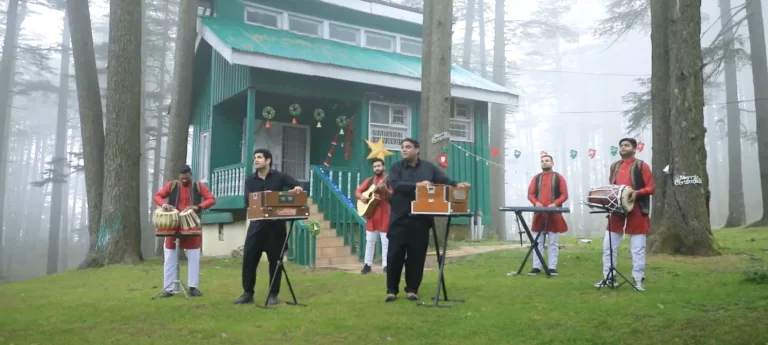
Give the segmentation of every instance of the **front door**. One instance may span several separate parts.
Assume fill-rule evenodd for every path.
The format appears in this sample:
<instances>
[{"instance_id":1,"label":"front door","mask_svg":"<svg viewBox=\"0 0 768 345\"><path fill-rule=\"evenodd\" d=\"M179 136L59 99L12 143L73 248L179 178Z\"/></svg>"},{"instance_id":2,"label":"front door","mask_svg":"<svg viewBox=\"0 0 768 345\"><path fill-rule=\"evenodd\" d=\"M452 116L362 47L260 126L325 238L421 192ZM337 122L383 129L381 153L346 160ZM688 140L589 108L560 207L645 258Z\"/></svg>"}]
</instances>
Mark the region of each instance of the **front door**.
<instances>
[{"instance_id":1,"label":"front door","mask_svg":"<svg viewBox=\"0 0 768 345\"><path fill-rule=\"evenodd\" d=\"M286 173L300 181L305 182L309 180L309 140L310 132L309 127L302 125L297 125L273 122L270 122L270 128L264 128L265 121L260 120L255 120L255 126L256 130L254 138L254 149L265 148L269 150L273 155L272 164L272 168ZM252 156L245 160L250 161Z\"/></svg>"}]
</instances>

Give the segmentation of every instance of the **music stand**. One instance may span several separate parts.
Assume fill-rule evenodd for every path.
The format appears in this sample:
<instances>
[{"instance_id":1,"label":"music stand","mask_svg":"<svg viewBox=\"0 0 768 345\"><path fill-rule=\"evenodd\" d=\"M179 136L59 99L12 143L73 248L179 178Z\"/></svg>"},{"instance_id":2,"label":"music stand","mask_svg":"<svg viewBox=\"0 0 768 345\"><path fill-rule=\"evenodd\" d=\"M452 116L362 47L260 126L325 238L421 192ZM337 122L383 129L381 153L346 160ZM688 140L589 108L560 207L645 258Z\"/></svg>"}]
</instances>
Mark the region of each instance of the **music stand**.
<instances>
[{"instance_id":1,"label":"music stand","mask_svg":"<svg viewBox=\"0 0 768 345\"><path fill-rule=\"evenodd\" d=\"M283 218L281 217L273 220L290 221L288 232L283 244L274 274L271 278L268 292L263 306L256 306L263 309L271 309L268 305L270 294L273 286L274 286L277 274L282 270L282 272L285 277L287 285L293 299L293 302L288 301L284 302L288 305L299 306L305 306L307 305L298 303L296 296L293 289L288 275L283 262L284 253L287 248L288 242L293 230L294 226L296 220L304 220L309 218L307 217L299 217Z\"/></svg>"},{"instance_id":2,"label":"music stand","mask_svg":"<svg viewBox=\"0 0 768 345\"><path fill-rule=\"evenodd\" d=\"M176 278L172 281L166 286L164 286L161 292L157 293L152 299L153 300L166 292L168 288L172 285L174 286L171 293L175 294L179 293L179 289L184 293L185 299L190 298L183 283L180 279L180 264L179 260L180 256L180 232L177 230L174 236L175 238L176 262Z\"/></svg>"},{"instance_id":3,"label":"music stand","mask_svg":"<svg viewBox=\"0 0 768 345\"><path fill-rule=\"evenodd\" d=\"M633 287L637 291L641 291L637 287L628 280L616 267L613 258L613 254L612 237L609 230L605 230L610 233L608 234L609 248L609 259L610 263L609 270L607 274L601 282L600 286L597 287L598 292L602 287L606 286L614 290L619 288L622 285L626 283ZM616 275L620 276L624 281L617 285L612 284L608 286L608 281L612 280L616 283ZM607 211L591 211L590 214L609 214L613 212ZM626 216L624 216L624 222L623 233L625 233L627 222Z\"/></svg>"},{"instance_id":4,"label":"music stand","mask_svg":"<svg viewBox=\"0 0 768 345\"><path fill-rule=\"evenodd\" d=\"M522 225L525 232L531 243L531 247L527 253L517 272L513 275L520 275L520 274L532 252L539 258L547 278L551 278L551 275L549 271L548 266L541 252L538 248L538 240L543 232L539 232L535 238L532 234L525 220L522 215L523 212L538 212L547 213L547 224L550 213L569 213L571 209L564 207L537 207L533 206L527 207L515 207L507 206L505 207L500 207L499 211L506 212L514 212L518 220Z\"/></svg>"},{"instance_id":5,"label":"music stand","mask_svg":"<svg viewBox=\"0 0 768 345\"><path fill-rule=\"evenodd\" d=\"M474 216L471 212L461 213L437 214L433 213L422 213L414 212L413 215L431 215L430 220L433 233L433 237L439 269L435 295L432 299L434 303L430 305L423 302L416 305L419 306L445 308L453 307L450 305L439 305L441 288L442 289L444 302L466 302L462 299L448 299L447 290L445 282L444 271L447 249L447 245L451 222L454 217L470 217ZM447 217L446 231L441 253L437 231L434 219L434 216Z\"/></svg>"}]
</instances>

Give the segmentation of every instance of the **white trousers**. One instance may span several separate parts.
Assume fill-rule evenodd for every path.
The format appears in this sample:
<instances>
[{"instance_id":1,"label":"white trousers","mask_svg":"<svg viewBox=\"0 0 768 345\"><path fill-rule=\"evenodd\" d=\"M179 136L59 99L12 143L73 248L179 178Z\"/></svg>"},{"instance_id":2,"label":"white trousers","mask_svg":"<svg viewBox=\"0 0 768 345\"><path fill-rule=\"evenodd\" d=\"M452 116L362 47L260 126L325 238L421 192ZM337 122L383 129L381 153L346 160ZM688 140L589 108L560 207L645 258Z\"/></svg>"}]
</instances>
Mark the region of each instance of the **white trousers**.
<instances>
[{"instance_id":1,"label":"white trousers","mask_svg":"<svg viewBox=\"0 0 768 345\"><path fill-rule=\"evenodd\" d=\"M185 250L188 261L188 277L187 286L190 288L195 287L195 288L199 287L200 257L201 249L189 249ZM169 285L176 279L176 269L177 257L175 249L164 248L164 288L168 291L173 291L173 285Z\"/></svg>"},{"instance_id":2,"label":"white trousers","mask_svg":"<svg viewBox=\"0 0 768 345\"><path fill-rule=\"evenodd\" d=\"M629 235L630 239L630 249L632 260L632 277L636 279L640 279L644 278L645 267L646 263L646 234L639 234L635 235ZM610 244L612 244L613 250L613 262L614 266L617 266L617 254L619 246L623 238L623 234L606 231L603 243L603 278L607 277L610 267L611 259L610 250Z\"/></svg>"},{"instance_id":3,"label":"white trousers","mask_svg":"<svg viewBox=\"0 0 768 345\"><path fill-rule=\"evenodd\" d=\"M382 246L382 266L386 268L387 264L388 242L387 233L376 231L366 231L366 241L365 258L364 263L369 266L373 265L374 255L376 246L377 238L378 236L381 240Z\"/></svg>"},{"instance_id":4,"label":"white trousers","mask_svg":"<svg viewBox=\"0 0 768 345\"><path fill-rule=\"evenodd\" d=\"M543 254L544 240L545 234L548 241L548 251L546 260L548 265L548 269L556 269L557 265L559 252L559 248L558 243L559 233L544 232L537 234L539 237L537 241L538 243L538 250ZM533 268L537 268L542 270L542 264L538 256L535 251L531 253L533 256Z\"/></svg>"}]
</instances>

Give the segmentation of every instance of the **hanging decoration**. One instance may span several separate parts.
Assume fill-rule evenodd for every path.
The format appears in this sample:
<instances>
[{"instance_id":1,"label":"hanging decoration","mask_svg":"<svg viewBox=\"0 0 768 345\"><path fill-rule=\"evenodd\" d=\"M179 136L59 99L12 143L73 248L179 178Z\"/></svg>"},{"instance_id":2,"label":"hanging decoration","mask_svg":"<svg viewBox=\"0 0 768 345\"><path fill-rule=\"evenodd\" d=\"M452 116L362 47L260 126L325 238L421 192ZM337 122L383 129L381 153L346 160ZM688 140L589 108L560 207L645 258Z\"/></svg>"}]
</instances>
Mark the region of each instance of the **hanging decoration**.
<instances>
[{"instance_id":1,"label":"hanging decoration","mask_svg":"<svg viewBox=\"0 0 768 345\"><path fill-rule=\"evenodd\" d=\"M493 147L490 151L491 155L495 157L496 156L498 156L500 152L499 148Z\"/></svg>"},{"instance_id":2,"label":"hanging decoration","mask_svg":"<svg viewBox=\"0 0 768 345\"><path fill-rule=\"evenodd\" d=\"M570 156L573 160L574 159L577 157L578 153L576 150L570 150Z\"/></svg>"},{"instance_id":3,"label":"hanging decoration","mask_svg":"<svg viewBox=\"0 0 768 345\"><path fill-rule=\"evenodd\" d=\"M271 127L270 122L270 120L274 118L276 113L274 108L270 107L272 106L268 106L263 109L262 115L266 120L265 128L268 129Z\"/></svg>"},{"instance_id":4,"label":"hanging decoration","mask_svg":"<svg viewBox=\"0 0 768 345\"><path fill-rule=\"evenodd\" d=\"M334 149L337 144L338 135L335 135L331 142L331 147L328 152L327 155L326 159L325 159L323 164L326 166L329 166L330 164L330 160L334 153Z\"/></svg>"},{"instance_id":5,"label":"hanging decoration","mask_svg":"<svg viewBox=\"0 0 768 345\"><path fill-rule=\"evenodd\" d=\"M353 130L352 125L353 121L349 120L347 126L347 133L345 136L345 142L344 146L345 150L344 156L346 161L349 161L351 158L351 150L352 146L351 144L351 140L353 136ZM354 120L354 115L353 118Z\"/></svg>"},{"instance_id":6,"label":"hanging decoration","mask_svg":"<svg viewBox=\"0 0 768 345\"><path fill-rule=\"evenodd\" d=\"M324 110L319 108L318 108L314 110L313 116L317 123L316 127L319 128L321 128L321 121L324 119L325 115Z\"/></svg>"},{"instance_id":7,"label":"hanging decoration","mask_svg":"<svg viewBox=\"0 0 768 345\"><path fill-rule=\"evenodd\" d=\"M344 127L348 124L348 120L346 116L341 115L336 118L336 124L340 127L340 131L339 134L344 134Z\"/></svg>"},{"instance_id":8,"label":"hanging decoration","mask_svg":"<svg viewBox=\"0 0 768 345\"><path fill-rule=\"evenodd\" d=\"M591 148L590 148L588 152L588 157L589 155L590 159L594 159L594 158L596 154L596 150Z\"/></svg>"},{"instance_id":9,"label":"hanging decoration","mask_svg":"<svg viewBox=\"0 0 768 345\"><path fill-rule=\"evenodd\" d=\"M471 156L475 158L477 162L483 162L487 165L489 166L491 165L504 168L504 165L493 162L483 157L477 155L471 152L457 144L453 142L449 142L449 144L453 146L457 149L463 152L464 152L467 157ZM446 153L448 151L443 150L443 153ZM446 158L446 165L447 163L447 156ZM439 162L439 156L438 158L438 164Z\"/></svg>"},{"instance_id":10,"label":"hanging decoration","mask_svg":"<svg viewBox=\"0 0 768 345\"><path fill-rule=\"evenodd\" d=\"M514 152L514 156L517 160L521 155L521 151L517 150L515 150Z\"/></svg>"},{"instance_id":11,"label":"hanging decoration","mask_svg":"<svg viewBox=\"0 0 768 345\"><path fill-rule=\"evenodd\" d=\"M438 163L441 167L446 168L448 167L448 157L446 153L447 152L442 152L437 156Z\"/></svg>"},{"instance_id":12,"label":"hanging decoration","mask_svg":"<svg viewBox=\"0 0 768 345\"><path fill-rule=\"evenodd\" d=\"M643 151L645 147L645 143L641 141L642 142L639 142L637 146L637 150L638 152L642 152Z\"/></svg>"},{"instance_id":13,"label":"hanging decoration","mask_svg":"<svg viewBox=\"0 0 768 345\"><path fill-rule=\"evenodd\" d=\"M368 146L371 151L367 158L369 160L378 158L379 159L386 159L384 158L393 154L393 153L384 148L384 143L382 138L378 138L380 139L375 143L365 140Z\"/></svg>"},{"instance_id":14,"label":"hanging decoration","mask_svg":"<svg viewBox=\"0 0 768 345\"><path fill-rule=\"evenodd\" d=\"M618 147L614 146L611 146L610 148L610 152L611 156L615 156L618 152Z\"/></svg>"},{"instance_id":15,"label":"hanging decoration","mask_svg":"<svg viewBox=\"0 0 768 345\"><path fill-rule=\"evenodd\" d=\"M295 103L289 106L289 114L293 117L292 122L293 126L297 124L296 116L297 117L300 115L301 111L301 106L297 103Z\"/></svg>"}]
</instances>

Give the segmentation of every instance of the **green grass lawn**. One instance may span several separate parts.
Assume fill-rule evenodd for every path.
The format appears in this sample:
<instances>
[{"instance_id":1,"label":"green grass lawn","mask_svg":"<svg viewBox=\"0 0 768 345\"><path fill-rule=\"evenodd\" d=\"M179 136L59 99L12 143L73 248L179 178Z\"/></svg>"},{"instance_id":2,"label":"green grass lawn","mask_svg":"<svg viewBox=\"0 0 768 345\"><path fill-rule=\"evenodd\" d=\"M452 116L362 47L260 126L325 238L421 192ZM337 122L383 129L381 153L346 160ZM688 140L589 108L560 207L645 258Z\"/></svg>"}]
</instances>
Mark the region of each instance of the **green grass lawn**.
<instances>
[{"instance_id":1,"label":"green grass lawn","mask_svg":"<svg viewBox=\"0 0 768 345\"><path fill-rule=\"evenodd\" d=\"M288 266L298 297L307 307L280 305L274 310L264 310L251 306L237 306L230 303L241 294L239 262L235 260L206 260L203 265L201 289L205 297L187 300L178 296L168 299L149 300L160 288L162 277L160 262L152 261L136 266L112 266L104 269L70 272L0 286L0 344L185 344L405 344L656 344L768 344L768 286L743 282L742 268L768 261L768 229L716 231L724 256L707 258L649 256L646 291L640 294L623 285L618 291L597 290L591 286L600 276L600 240L585 245L569 238L560 253L559 276L553 278L504 275L519 266L525 250L507 250L474 256L445 266L449 296L466 299L466 303L455 303L453 308L440 309L417 307L402 297L393 303L384 304L385 283L383 274L362 275L328 271L312 271L294 266ZM437 270L427 271L421 293L425 300L434 293ZM267 283L267 265L261 265L256 297L263 301ZM628 240L622 242L619 269L629 276ZM284 283L281 300L291 296ZM186 267L181 272L186 281Z\"/></svg>"}]
</instances>

